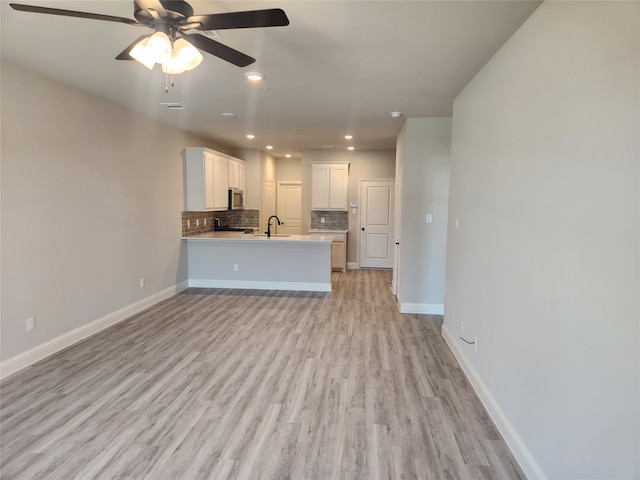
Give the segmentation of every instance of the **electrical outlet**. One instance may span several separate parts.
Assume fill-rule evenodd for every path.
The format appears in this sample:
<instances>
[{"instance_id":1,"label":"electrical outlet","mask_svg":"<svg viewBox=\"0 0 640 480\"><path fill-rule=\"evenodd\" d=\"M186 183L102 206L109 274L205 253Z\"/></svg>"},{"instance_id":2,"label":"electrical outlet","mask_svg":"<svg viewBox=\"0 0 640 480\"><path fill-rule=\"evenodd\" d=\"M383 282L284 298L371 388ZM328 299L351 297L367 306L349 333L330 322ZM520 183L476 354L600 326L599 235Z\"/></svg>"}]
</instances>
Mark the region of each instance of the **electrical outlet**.
<instances>
[{"instance_id":1,"label":"electrical outlet","mask_svg":"<svg viewBox=\"0 0 640 480\"><path fill-rule=\"evenodd\" d=\"M455 227L456 225L456 230L460 229L459 228L459 220L460 219L456 218Z\"/></svg>"},{"instance_id":2,"label":"electrical outlet","mask_svg":"<svg viewBox=\"0 0 640 480\"><path fill-rule=\"evenodd\" d=\"M325 218L323 217L320 218L320 223L323 224L325 223Z\"/></svg>"},{"instance_id":3,"label":"electrical outlet","mask_svg":"<svg viewBox=\"0 0 640 480\"><path fill-rule=\"evenodd\" d=\"M433 219L432 214L426 214L426 222L427 224L431 224L433 221Z\"/></svg>"},{"instance_id":4,"label":"electrical outlet","mask_svg":"<svg viewBox=\"0 0 640 480\"><path fill-rule=\"evenodd\" d=\"M233 264L233 271L236 271L236 273L239 269L239 265L237 264Z\"/></svg>"},{"instance_id":5,"label":"electrical outlet","mask_svg":"<svg viewBox=\"0 0 640 480\"><path fill-rule=\"evenodd\" d=\"M35 317L31 317L26 320L26 332L28 333L34 330L35 328Z\"/></svg>"},{"instance_id":6,"label":"electrical outlet","mask_svg":"<svg viewBox=\"0 0 640 480\"><path fill-rule=\"evenodd\" d=\"M145 280L144 278L140 278L139 282L140 288L144 288L145 286Z\"/></svg>"},{"instance_id":7,"label":"electrical outlet","mask_svg":"<svg viewBox=\"0 0 640 480\"><path fill-rule=\"evenodd\" d=\"M190 228L190 220L187 220L187 228Z\"/></svg>"},{"instance_id":8,"label":"electrical outlet","mask_svg":"<svg viewBox=\"0 0 640 480\"><path fill-rule=\"evenodd\" d=\"M208 225L207 224L207 220L205 217L204 222L204 226Z\"/></svg>"},{"instance_id":9,"label":"electrical outlet","mask_svg":"<svg viewBox=\"0 0 640 480\"><path fill-rule=\"evenodd\" d=\"M196 227L200 226L199 225L199 219L196 219Z\"/></svg>"}]
</instances>

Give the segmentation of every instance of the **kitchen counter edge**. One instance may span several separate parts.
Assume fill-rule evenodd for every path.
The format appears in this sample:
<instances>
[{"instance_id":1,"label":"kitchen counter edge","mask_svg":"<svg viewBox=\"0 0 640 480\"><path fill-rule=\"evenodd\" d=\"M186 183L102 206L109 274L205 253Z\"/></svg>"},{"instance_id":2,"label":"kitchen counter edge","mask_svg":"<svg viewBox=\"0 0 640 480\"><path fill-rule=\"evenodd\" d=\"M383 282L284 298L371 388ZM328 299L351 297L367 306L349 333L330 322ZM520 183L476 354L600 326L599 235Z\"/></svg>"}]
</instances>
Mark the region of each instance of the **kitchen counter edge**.
<instances>
[{"instance_id":1,"label":"kitchen counter edge","mask_svg":"<svg viewBox=\"0 0 640 480\"><path fill-rule=\"evenodd\" d=\"M218 241L227 242L231 241L236 242L253 242L290 243L325 244L330 244L334 239L334 235L323 235L319 234L303 235L291 235L287 237L277 236L265 237L267 236L259 236L252 234L245 234L241 232L207 232L191 236L186 236L180 237L184 240L193 241Z\"/></svg>"}]
</instances>

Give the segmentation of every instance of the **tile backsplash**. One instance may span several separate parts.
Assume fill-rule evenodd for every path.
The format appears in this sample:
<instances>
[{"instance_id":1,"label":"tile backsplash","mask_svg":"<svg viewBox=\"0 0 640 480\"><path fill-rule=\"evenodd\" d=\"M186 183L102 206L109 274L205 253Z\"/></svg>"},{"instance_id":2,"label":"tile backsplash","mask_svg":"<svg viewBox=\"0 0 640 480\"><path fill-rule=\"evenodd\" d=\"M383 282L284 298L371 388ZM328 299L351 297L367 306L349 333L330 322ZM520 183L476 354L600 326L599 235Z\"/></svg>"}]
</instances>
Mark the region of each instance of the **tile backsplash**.
<instances>
[{"instance_id":1,"label":"tile backsplash","mask_svg":"<svg viewBox=\"0 0 640 480\"><path fill-rule=\"evenodd\" d=\"M237 209L239 210L216 211L182 211L182 236L191 236L211 231L213 231L214 219L216 217L221 219L221 223L227 223L231 226L244 227L259 227L259 209Z\"/></svg>"},{"instance_id":2,"label":"tile backsplash","mask_svg":"<svg viewBox=\"0 0 640 480\"><path fill-rule=\"evenodd\" d=\"M349 220L347 211L321 211L315 210L311 212L311 228L314 229L339 230L345 230L349 229ZM322 218L324 218L325 223L321 223Z\"/></svg>"}]
</instances>

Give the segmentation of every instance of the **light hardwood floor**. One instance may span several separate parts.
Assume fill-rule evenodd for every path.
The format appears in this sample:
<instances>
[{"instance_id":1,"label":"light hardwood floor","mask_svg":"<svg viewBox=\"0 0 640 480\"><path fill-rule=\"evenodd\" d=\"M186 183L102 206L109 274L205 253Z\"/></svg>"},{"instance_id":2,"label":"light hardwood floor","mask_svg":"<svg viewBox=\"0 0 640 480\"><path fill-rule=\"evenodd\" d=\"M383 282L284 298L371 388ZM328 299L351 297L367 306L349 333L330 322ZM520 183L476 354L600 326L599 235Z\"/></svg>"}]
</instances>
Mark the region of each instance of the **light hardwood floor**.
<instances>
[{"instance_id":1,"label":"light hardwood floor","mask_svg":"<svg viewBox=\"0 0 640 480\"><path fill-rule=\"evenodd\" d=\"M441 337L441 317L399 314L390 287L391 275L389 271L361 270L333 274L334 290L331 294L190 289L6 379L0 386L1 479L205 479L462 479L516 479L525 478Z\"/></svg>"}]
</instances>

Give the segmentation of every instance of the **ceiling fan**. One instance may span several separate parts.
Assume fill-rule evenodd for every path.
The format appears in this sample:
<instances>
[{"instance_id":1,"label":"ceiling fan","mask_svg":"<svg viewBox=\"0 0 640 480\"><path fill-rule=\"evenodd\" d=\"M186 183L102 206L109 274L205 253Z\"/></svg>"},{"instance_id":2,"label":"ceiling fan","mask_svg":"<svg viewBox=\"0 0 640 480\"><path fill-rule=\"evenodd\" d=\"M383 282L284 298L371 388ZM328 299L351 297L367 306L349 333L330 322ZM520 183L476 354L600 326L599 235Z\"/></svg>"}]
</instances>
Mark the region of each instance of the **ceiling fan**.
<instances>
[{"instance_id":1,"label":"ceiling fan","mask_svg":"<svg viewBox=\"0 0 640 480\"><path fill-rule=\"evenodd\" d=\"M211 14L205 15L194 15L193 7L183 0L134 0L134 20L129 18L85 12L11 3L11 8L21 11L115 22L151 28L156 33L139 37L115 58L119 60L136 60L150 69L157 63L162 64L164 73L175 74L194 68L203 60L198 49L220 58L237 66L244 67L254 63L255 59L247 55L199 33L186 33L191 30L203 31L229 29L281 26L289 25L289 21L284 11L278 8L270 9Z\"/></svg>"}]
</instances>

